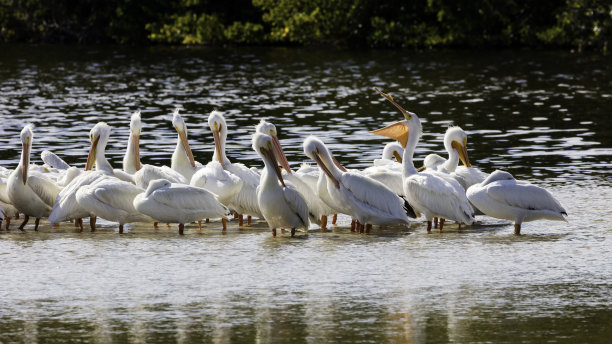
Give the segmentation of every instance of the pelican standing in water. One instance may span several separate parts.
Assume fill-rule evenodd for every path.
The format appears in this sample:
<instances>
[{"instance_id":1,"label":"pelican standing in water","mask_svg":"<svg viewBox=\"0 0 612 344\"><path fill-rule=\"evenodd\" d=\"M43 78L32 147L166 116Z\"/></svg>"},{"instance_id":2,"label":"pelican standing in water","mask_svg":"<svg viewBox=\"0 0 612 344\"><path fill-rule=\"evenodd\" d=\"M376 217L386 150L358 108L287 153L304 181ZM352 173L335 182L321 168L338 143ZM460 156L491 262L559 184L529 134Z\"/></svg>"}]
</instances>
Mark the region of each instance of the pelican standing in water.
<instances>
[{"instance_id":1,"label":"pelican standing in water","mask_svg":"<svg viewBox=\"0 0 612 344\"><path fill-rule=\"evenodd\" d=\"M302 195L295 189L285 184L284 180L273 150L273 141L271 137L257 132L252 139L252 144L253 148L262 158L265 164L265 167L261 174L261 180L257 190L257 199L259 206L264 218L272 231L273 236L276 236L276 228L291 228L291 236L295 236L295 229L308 229L310 224L308 207Z\"/></svg>"},{"instance_id":2,"label":"pelican standing in water","mask_svg":"<svg viewBox=\"0 0 612 344\"><path fill-rule=\"evenodd\" d=\"M161 179L152 181L145 192L140 194L134 199L133 203L136 210L151 217L157 221L168 223L179 223L179 234L184 235L184 224L204 218L222 218L223 230L226 230L226 220L225 216L229 214L229 209L219 202L216 195L202 188L188 185L171 183L167 180Z\"/></svg>"},{"instance_id":3,"label":"pelican standing in water","mask_svg":"<svg viewBox=\"0 0 612 344\"><path fill-rule=\"evenodd\" d=\"M7 180L0 175L0 207L3 208L2 211L6 221L5 228L7 230L9 230L10 223L12 218L19 214L17 210L13 205L8 195L7 184ZM11 174L7 169L7 176Z\"/></svg>"},{"instance_id":4,"label":"pelican standing in water","mask_svg":"<svg viewBox=\"0 0 612 344\"><path fill-rule=\"evenodd\" d=\"M22 154L21 159L17 167L9 176L7 182L7 191L11 202L16 209L25 215L24 220L18 229L23 230L28 221L30 216L36 217L34 230L38 229L40 218L49 216L51 212L56 198L60 190L52 181L40 174L29 175L28 170L30 163L30 155L33 138L32 125L26 125L21 132L20 136L22 144Z\"/></svg>"},{"instance_id":5,"label":"pelican standing in water","mask_svg":"<svg viewBox=\"0 0 612 344\"><path fill-rule=\"evenodd\" d=\"M285 155L277 135L277 130L275 125L262 119L256 127L256 132L271 136L273 147L273 151L277 160L285 171L283 175L284 181L294 186L303 197L308 205L310 221L315 223L321 227L321 229L326 229L327 223L327 216L335 213L335 211L322 200L316 193L314 188L306 181L304 177L293 172ZM316 187L316 178L314 184Z\"/></svg>"},{"instance_id":6,"label":"pelican standing in water","mask_svg":"<svg viewBox=\"0 0 612 344\"><path fill-rule=\"evenodd\" d=\"M305 154L316 162L327 178L326 187L329 197L339 211L351 216L359 221L359 226L366 226L366 232L370 229L372 224L385 225L406 224L410 222L406 212L410 212L411 216L416 216L410 210L405 208L405 203L401 198L381 183L377 181L354 172L344 172L336 165L330 152L319 138L311 136L306 139L303 144ZM320 176L319 185L321 180Z\"/></svg>"},{"instance_id":7,"label":"pelican standing in water","mask_svg":"<svg viewBox=\"0 0 612 344\"><path fill-rule=\"evenodd\" d=\"M136 185L144 189L148 187L149 182L156 179L166 179L173 183L188 184L189 182L182 174L166 166L159 167L147 164L141 164L140 157L139 140L142 129L142 124L140 111L132 113L130 124L130 134L126 151L123 161L123 170L132 175L133 181Z\"/></svg>"},{"instance_id":8,"label":"pelican standing in water","mask_svg":"<svg viewBox=\"0 0 612 344\"><path fill-rule=\"evenodd\" d=\"M119 234L123 233L125 223L138 222L154 222L152 218L136 210L132 202L136 196L144 192L143 189L131 183L126 182L110 176L98 179L91 184L83 186L76 191L76 199L79 205L89 213L107 220L119 223Z\"/></svg>"},{"instance_id":9,"label":"pelican standing in water","mask_svg":"<svg viewBox=\"0 0 612 344\"><path fill-rule=\"evenodd\" d=\"M184 176L189 183L192 177L199 169L203 167L200 163L195 161L188 142L187 129L185 122L179 113L178 107L173 114L172 124L177 132L177 144L171 159L171 168Z\"/></svg>"},{"instance_id":10,"label":"pelican standing in water","mask_svg":"<svg viewBox=\"0 0 612 344\"><path fill-rule=\"evenodd\" d=\"M242 180L242 185L239 190L231 199L227 205L236 212L241 227L243 223L242 213L248 215L247 224L250 225L252 215L260 218L264 218L259 208L256 191L260 181L260 175L251 169L242 164L230 162L225 153L225 146L227 138L227 124L221 112L217 111L212 111L208 119L209 126L213 134L215 145L215 151L213 155L213 159L219 162L224 170L234 175ZM234 184L228 186L234 188Z\"/></svg>"},{"instance_id":11,"label":"pelican standing in water","mask_svg":"<svg viewBox=\"0 0 612 344\"><path fill-rule=\"evenodd\" d=\"M555 198L546 190L540 187L516 180L510 173L500 170L496 170L485 179L482 183L473 185L468 189L467 194L468 199L479 209L487 215L492 217L514 221L514 234L520 234L522 222L532 221L542 219L566 221L567 212Z\"/></svg>"},{"instance_id":12,"label":"pelican standing in water","mask_svg":"<svg viewBox=\"0 0 612 344\"><path fill-rule=\"evenodd\" d=\"M381 94L401 111L406 119L380 129L371 132L375 134L397 139L405 149L403 156L403 189L409 203L419 212L425 215L427 222L427 232L431 231L433 217L441 217L470 225L474 222L473 209L468 200L462 187L456 181L440 176L438 172L428 171L418 173L413 163L413 156L415 148L422 134L422 128L420 120L416 114L408 112L396 103L392 97L375 88L375 90ZM442 230L442 222L439 229Z\"/></svg>"}]
</instances>

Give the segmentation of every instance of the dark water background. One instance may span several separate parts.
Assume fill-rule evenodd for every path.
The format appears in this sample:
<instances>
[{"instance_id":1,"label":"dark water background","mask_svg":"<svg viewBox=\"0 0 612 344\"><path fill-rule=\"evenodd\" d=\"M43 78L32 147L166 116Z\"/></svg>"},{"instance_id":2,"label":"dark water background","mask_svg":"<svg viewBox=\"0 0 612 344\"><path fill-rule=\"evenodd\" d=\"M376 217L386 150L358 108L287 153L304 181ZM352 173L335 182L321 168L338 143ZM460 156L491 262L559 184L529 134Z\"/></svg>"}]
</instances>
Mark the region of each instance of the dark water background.
<instances>
[{"instance_id":1,"label":"dark water background","mask_svg":"<svg viewBox=\"0 0 612 344\"><path fill-rule=\"evenodd\" d=\"M170 121L174 107L182 107L196 161L208 163L215 147L205 119L213 108L225 113L229 128L228 157L251 166L263 165L250 147L250 133L262 117L275 123L289 159L296 168L305 158L300 145L306 135L319 135L347 167L363 168L380 155L384 140L367 132L402 118L400 114L371 89L374 85L392 94L397 101L422 118L424 134L416 154L417 162L430 152L443 153L442 138L448 125L459 125L467 131L470 162L488 172L501 168L550 190L569 211L569 223L544 221L524 224L522 237L513 237L511 223L484 217L475 226L459 232L453 224L443 233L426 234L422 224L359 235L349 232L345 216L330 234L313 231L296 239L272 238L262 222L242 231L233 226L222 236L217 223L210 223L202 235L191 225L182 239L173 230L155 230L149 225L133 225L127 235L119 237L109 222L97 233L74 233L68 224L55 231L43 226L41 233L0 232L0 280L5 289L0 298L0 342L133 342L137 343L248 342L432 342L520 342L605 343L612 337L612 226L612 56L528 51L339 51L275 48L240 49L43 46L3 46L0 50L0 166L14 168L20 156L19 132L25 123L36 124L32 161L39 164L42 149L51 149L70 163L83 167L89 145L88 130L98 121L107 121L113 128L106 156L118 168L125 150L130 113L141 109L144 123L140 148L144 163L168 164L177 138Z\"/></svg>"}]
</instances>

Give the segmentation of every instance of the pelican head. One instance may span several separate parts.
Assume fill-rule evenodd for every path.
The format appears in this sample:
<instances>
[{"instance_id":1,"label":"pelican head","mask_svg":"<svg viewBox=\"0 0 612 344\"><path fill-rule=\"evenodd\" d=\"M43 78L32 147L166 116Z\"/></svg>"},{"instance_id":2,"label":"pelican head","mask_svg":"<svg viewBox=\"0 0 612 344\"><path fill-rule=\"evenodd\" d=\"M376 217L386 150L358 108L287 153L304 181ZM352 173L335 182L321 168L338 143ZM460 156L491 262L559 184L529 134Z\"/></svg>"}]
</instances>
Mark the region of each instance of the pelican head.
<instances>
[{"instance_id":1,"label":"pelican head","mask_svg":"<svg viewBox=\"0 0 612 344\"><path fill-rule=\"evenodd\" d=\"M315 161L320 168L334 184L339 189L339 182L332 171L336 172L335 171L336 166L335 165L334 160L329 150L319 138L312 136L310 136L304 141L303 146L305 155Z\"/></svg>"},{"instance_id":2,"label":"pelican head","mask_svg":"<svg viewBox=\"0 0 612 344\"><path fill-rule=\"evenodd\" d=\"M404 151L404 150L398 142L388 142L383 149L382 158L388 160L392 160L394 156L398 163L402 163L402 155Z\"/></svg>"},{"instance_id":3,"label":"pelican head","mask_svg":"<svg viewBox=\"0 0 612 344\"><path fill-rule=\"evenodd\" d=\"M21 162L22 168L22 178L24 185L26 184L28 175L28 171L30 162L30 154L33 138L33 127L31 124L27 124L22 130L20 134L20 138L22 143L22 158Z\"/></svg>"},{"instance_id":4,"label":"pelican head","mask_svg":"<svg viewBox=\"0 0 612 344\"><path fill-rule=\"evenodd\" d=\"M225 144L227 137L227 127L226 122L222 113L214 109L210 114L208 118L208 123L210 128L213 133L214 140L215 144L215 151L213 159L216 157L223 167L227 163L225 160Z\"/></svg>"},{"instance_id":5,"label":"pelican head","mask_svg":"<svg viewBox=\"0 0 612 344\"><path fill-rule=\"evenodd\" d=\"M281 165L288 173L293 173L290 167L279 140L277 136L277 131L275 125L262 119L256 127L256 132L259 133L265 134L270 136L273 142L274 148L274 152L276 156L277 160Z\"/></svg>"},{"instance_id":6,"label":"pelican head","mask_svg":"<svg viewBox=\"0 0 612 344\"><path fill-rule=\"evenodd\" d=\"M418 139L422 134L422 128L420 120L416 114L405 110L403 107L396 103L392 97L375 87L374 89L397 108L398 108L405 118L404 120L392 124L386 127L372 131L371 133L382 136L389 137L395 139L405 148L407 144L410 133L409 128L413 131L412 135Z\"/></svg>"},{"instance_id":7,"label":"pelican head","mask_svg":"<svg viewBox=\"0 0 612 344\"><path fill-rule=\"evenodd\" d=\"M145 194L147 197L151 195L151 193L159 189L164 188L170 187L171 183L171 182L165 179L155 179L150 182L145 192Z\"/></svg>"},{"instance_id":8,"label":"pelican head","mask_svg":"<svg viewBox=\"0 0 612 344\"><path fill-rule=\"evenodd\" d=\"M174 127L178 134L179 139L187 156L192 167L195 167L195 160L189 145L187 137L187 130L186 125L182 117L179 113L179 109L176 108L173 115L172 123Z\"/></svg>"},{"instance_id":9,"label":"pelican head","mask_svg":"<svg viewBox=\"0 0 612 344\"><path fill-rule=\"evenodd\" d=\"M274 146L272 138L268 135L260 133L255 133L252 138L252 147L263 159L266 165L274 169L276 175L278 179L282 186L285 186L281 171L278 167L278 163L274 151Z\"/></svg>"},{"instance_id":10,"label":"pelican head","mask_svg":"<svg viewBox=\"0 0 612 344\"><path fill-rule=\"evenodd\" d=\"M135 167L136 171L140 170L141 165L140 161L139 146L139 139L142 128L141 115L140 111L137 111L132 114L130 124L130 128L132 144L133 153L135 160Z\"/></svg>"},{"instance_id":11,"label":"pelican head","mask_svg":"<svg viewBox=\"0 0 612 344\"><path fill-rule=\"evenodd\" d=\"M458 152L459 158L466 167L471 167L466 147L467 143L467 136L463 129L457 126L449 127L446 132L444 138L444 145L446 149L450 152L454 149Z\"/></svg>"},{"instance_id":12,"label":"pelican head","mask_svg":"<svg viewBox=\"0 0 612 344\"><path fill-rule=\"evenodd\" d=\"M85 170L91 170L95 163L97 155L99 151L103 151L108 141L110 134L111 128L104 122L98 122L90 131L90 138L91 144L85 168Z\"/></svg>"}]
</instances>

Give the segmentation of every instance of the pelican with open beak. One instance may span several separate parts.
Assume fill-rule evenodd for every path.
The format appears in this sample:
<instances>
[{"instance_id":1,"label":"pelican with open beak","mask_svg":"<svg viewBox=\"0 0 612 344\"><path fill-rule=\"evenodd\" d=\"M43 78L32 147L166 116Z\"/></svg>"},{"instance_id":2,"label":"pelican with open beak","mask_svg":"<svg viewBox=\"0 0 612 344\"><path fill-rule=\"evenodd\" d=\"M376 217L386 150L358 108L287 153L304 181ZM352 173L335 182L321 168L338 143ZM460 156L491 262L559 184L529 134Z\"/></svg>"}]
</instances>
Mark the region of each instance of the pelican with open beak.
<instances>
[{"instance_id":1,"label":"pelican with open beak","mask_svg":"<svg viewBox=\"0 0 612 344\"><path fill-rule=\"evenodd\" d=\"M262 158L265 164L265 167L261 174L260 184L257 189L257 200L263 216L272 231L273 236L276 236L276 228L291 228L291 236L294 236L296 229L303 229L307 230L310 224L308 207L302 195L294 188L285 184L274 150L274 146L273 139L268 135L257 133L252 137L252 147Z\"/></svg>"},{"instance_id":2,"label":"pelican with open beak","mask_svg":"<svg viewBox=\"0 0 612 344\"><path fill-rule=\"evenodd\" d=\"M366 231L370 229L372 224L385 225L406 224L410 222L402 199L380 182L355 172L341 170L335 163L330 151L320 139L310 135L304 142L304 153L317 163L327 181L326 187L331 202L330 206L339 212L344 213L358 220L361 225L366 225Z\"/></svg>"},{"instance_id":3,"label":"pelican with open beak","mask_svg":"<svg viewBox=\"0 0 612 344\"><path fill-rule=\"evenodd\" d=\"M465 192L459 183L437 171L428 170L418 173L413 164L413 156L415 148L422 134L422 127L421 122L417 115L406 110L394 101L392 97L375 88L377 92L399 109L405 119L378 130L371 132L375 134L396 139L405 148L402 159L403 171L403 185L404 193L408 203L412 206L417 213L423 213L427 220L427 230L431 231L432 218L437 217L453 220L459 223L472 224L474 220L472 207L466 197Z\"/></svg>"},{"instance_id":4,"label":"pelican with open beak","mask_svg":"<svg viewBox=\"0 0 612 344\"><path fill-rule=\"evenodd\" d=\"M12 204L19 212L24 214L24 220L18 229L23 230L28 221L30 216L35 217L35 230L38 229L40 218L49 216L56 198L60 190L58 186L52 181L41 174L29 174L30 156L33 138L33 129L31 125L26 125L21 132L20 136L22 144L22 154L21 159L17 167L9 176L7 182L7 190L8 196Z\"/></svg>"}]
</instances>

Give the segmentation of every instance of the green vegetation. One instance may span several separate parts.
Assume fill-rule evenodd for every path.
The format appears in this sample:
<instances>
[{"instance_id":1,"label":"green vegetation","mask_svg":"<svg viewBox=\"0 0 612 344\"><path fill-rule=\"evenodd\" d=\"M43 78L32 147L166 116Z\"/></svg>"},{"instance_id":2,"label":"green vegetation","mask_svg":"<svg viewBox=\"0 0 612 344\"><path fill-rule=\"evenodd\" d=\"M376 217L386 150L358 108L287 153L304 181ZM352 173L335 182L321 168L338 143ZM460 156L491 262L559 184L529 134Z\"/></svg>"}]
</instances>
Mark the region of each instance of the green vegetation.
<instances>
[{"instance_id":1,"label":"green vegetation","mask_svg":"<svg viewBox=\"0 0 612 344\"><path fill-rule=\"evenodd\" d=\"M0 0L0 42L40 42L215 45L231 44L246 45L326 45L342 47L415 48L442 47L552 47L606 51L608 43L612 38L612 3L608 0L480 0L415 0L411 1L391 0L227 0L223 1L203 0L55 0Z\"/></svg>"}]
</instances>

